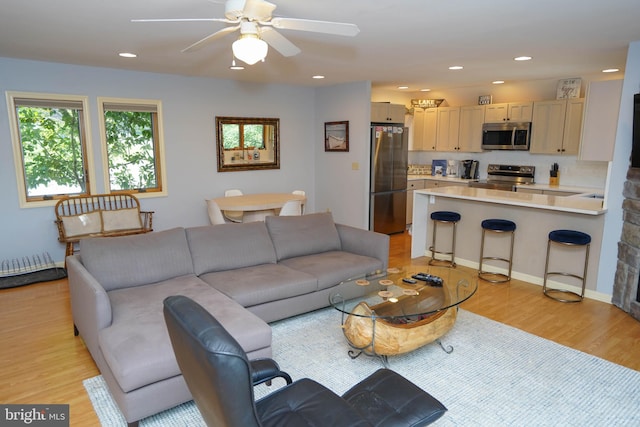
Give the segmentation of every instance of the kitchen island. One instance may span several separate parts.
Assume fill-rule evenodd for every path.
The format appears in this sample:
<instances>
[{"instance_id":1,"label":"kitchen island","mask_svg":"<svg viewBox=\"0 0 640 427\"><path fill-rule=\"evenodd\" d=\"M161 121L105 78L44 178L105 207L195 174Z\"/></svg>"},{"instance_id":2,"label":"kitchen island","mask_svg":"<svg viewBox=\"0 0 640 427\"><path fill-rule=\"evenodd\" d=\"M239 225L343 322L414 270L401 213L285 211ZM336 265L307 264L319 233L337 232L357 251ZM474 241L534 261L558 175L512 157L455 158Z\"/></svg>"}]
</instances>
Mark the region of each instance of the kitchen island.
<instances>
[{"instance_id":1,"label":"kitchen island","mask_svg":"<svg viewBox=\"0 0 640 427\"><path fill-rule=\"evenodd\" d=\"M411 258L431 255L427 248L431 245L432 227L431 212L444 210L459 212L462 217L457 230L456 263L478 269L482 229L480 225L483 219L498 218L514 221L517 225L515 240L512 277L541 285L543 281L548 233L557 229L570 229L588 233L592 239L585 296L609 302L609 296L595 292L604 223L603 199L577 195L566 197L455 186L414 191L414 201ZM585 252L573 248L555 247L549 269L555 265L563 269L574 266L580 272ZM486 241L485 254L508 255L508 243L499 236ZM439 229L437 247L450 247L450 234ZM579 285L566 278L566 282L578 289ZM499 263L494 266L498 272L505 266ZM550 286L555 284L550 279Z\"/></svg>"}]
</instances>

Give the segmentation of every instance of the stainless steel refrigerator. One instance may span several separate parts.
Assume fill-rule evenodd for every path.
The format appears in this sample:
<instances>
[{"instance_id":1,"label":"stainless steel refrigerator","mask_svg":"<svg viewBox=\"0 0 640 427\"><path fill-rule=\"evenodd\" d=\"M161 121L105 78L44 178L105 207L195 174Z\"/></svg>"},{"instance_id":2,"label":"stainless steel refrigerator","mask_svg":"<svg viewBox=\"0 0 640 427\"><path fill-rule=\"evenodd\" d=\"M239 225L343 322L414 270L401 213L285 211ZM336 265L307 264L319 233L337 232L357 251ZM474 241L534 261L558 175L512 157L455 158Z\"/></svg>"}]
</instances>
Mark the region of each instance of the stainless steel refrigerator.
<instances>
[{"instance_id":1,"label":"stainless steel refrigerator","mask_svg":"<svg viewBox=\"0 0 640 427\"><path fill-rule=\"evenodd\" d=\"M406 214L408 146L408 129L401 124L371 124L371 158L370 199L370 214L369 229L386 234L400 233L406 229Z\"/></svg>"}]
</instances>

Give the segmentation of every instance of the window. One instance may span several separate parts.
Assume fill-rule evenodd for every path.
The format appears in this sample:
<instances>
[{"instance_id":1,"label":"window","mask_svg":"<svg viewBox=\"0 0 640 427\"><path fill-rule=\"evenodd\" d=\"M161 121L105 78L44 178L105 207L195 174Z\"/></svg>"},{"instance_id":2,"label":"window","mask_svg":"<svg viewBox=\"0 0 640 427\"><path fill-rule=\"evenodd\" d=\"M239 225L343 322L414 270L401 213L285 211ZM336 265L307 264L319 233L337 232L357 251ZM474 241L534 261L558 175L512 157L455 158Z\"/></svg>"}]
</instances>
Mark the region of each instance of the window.
<instances>
[{"instance_id":1,"label":"window","mask_svg":"<svg viewBox=\"0 0 640 427\"><path fill-rule=\"evenodd\" d=\"M98 103L100 110L100 124L103 143L103 153L105 176L105 185L110 193L117 192L164 193L165 185L163 172L164 168L162 128L161 123L161 102L150 100L138 100L98 98Z\"/></svg>"},{"instance_id":2,"label":"window","mask_svg":"<svg viewBox=\"0 0 640 427\"><path fill-rule=\"evenodd\" d=\"M91 160L90 145L87 140L87 98L79 96L7 92L7 99L19 196L21 207L51 205L57 199L69 194L91 194L91 176L88 166Z\"/></svg>"}]
</instances>

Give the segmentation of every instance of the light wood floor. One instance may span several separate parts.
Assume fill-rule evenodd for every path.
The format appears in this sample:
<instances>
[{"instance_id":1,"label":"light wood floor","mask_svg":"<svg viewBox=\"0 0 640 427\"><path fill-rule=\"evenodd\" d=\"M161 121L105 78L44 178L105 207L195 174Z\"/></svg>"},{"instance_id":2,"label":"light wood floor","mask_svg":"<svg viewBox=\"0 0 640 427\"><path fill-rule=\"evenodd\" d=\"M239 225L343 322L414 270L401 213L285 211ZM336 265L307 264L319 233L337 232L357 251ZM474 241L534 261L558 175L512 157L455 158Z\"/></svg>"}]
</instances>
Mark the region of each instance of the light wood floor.
<instances>
[{"instance_id":1,"label":"light wood floor","mask_svg":"<svg viewBox=\"0 0 640 427\"><path fill-rule=\"evenodd\" d=\"M67 280L63 280L9 289L0 290L0 402L23 404L70 404L71 426L98 426L98 420L82 384L82 380L98 375L98 371L81 339L73 336ZM481 281L477 293L463 305L465 309L540 336L628 367L640 371L640 323L619 309L609 304L586 299L579 304L563 304L544 297L539 286L513 280L510 284L494 285ZM390 265L426 264L427 258L410 260L410 237L406 234L391 236Z\"/></svg>"}]
</instances>

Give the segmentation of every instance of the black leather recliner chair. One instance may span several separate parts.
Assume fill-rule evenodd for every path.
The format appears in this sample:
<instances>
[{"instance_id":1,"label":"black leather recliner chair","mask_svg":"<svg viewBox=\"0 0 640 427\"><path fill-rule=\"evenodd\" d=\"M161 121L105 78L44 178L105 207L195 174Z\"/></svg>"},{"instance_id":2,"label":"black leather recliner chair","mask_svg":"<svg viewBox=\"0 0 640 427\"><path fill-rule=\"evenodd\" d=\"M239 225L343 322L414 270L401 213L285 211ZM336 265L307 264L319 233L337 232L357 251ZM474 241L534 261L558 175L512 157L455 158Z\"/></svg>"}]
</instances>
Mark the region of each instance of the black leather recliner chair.
<instances>
[{"instance_id":1,"label":"black leather recliner chair","mask_svg":"<svg viewBox=\"0 0 640 427\"><path fill-rule=\"evenodd\" d=\"M341 397L319 383L307 378L291 383L290 377L280 370L276 362L270 359L249 361L244 351L237 342L214 317L196 302L184 296L172 296L164 300L164 315L177 361L196 404L208 426L223 427L319 426L344 427L375 426L379 427L422 426L429 424L440 418L446 409L440 402L398 374L388 369L380 369L356 385ZM254 400L253 385L267 381L282 376L288 384L257 401Z\"/></svg>"}]
</instances>

